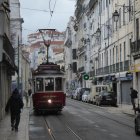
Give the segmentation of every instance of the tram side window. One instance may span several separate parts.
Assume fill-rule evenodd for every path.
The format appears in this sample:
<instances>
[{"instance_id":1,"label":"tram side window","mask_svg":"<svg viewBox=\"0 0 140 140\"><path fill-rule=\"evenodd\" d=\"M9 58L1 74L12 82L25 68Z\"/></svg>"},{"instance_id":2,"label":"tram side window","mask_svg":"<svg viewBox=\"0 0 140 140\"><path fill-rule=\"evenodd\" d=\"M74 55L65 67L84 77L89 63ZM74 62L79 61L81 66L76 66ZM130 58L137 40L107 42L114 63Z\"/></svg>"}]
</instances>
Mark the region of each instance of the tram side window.
<instances>
[{"instance_id":1,"label":"tram side window","mask_svg":"<svg viewBox=\"0 0 140 140\"><path fill-rule=\"evenodd\" d=\"M62 78L60 77L56 78L55 79L55 90L58 91L62 91Z\"/></svg>"},{"instance_id":2,"label":"tram side window","mask_svg":"<svg viewBox=\"0 0 140 140\"><path fill-rule=\"evenodd\" d=\"M36 78L36 91L43 91L44 89L43 82L43 78Z\"/></svg>"},{"instance_id":3,"label":"tram side window","mask_svg":"<svg viewBox=\"0 0 140 140\"><path fill-rule=\"evenodd\" d=\"M54 79L52 78L45 78L45 91L54 91Z\"/></svg>"}]
</instances>

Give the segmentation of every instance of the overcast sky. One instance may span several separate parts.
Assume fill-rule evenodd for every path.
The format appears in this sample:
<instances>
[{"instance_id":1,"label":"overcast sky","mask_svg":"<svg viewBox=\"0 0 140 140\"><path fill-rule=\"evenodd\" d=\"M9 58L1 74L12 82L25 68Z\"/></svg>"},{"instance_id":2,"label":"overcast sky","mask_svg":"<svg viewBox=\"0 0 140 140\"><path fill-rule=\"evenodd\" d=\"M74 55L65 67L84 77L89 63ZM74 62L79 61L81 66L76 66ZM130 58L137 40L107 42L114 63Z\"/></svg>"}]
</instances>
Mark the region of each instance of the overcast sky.
<instances>
[{"instance_id":1,"label":"overcast sky","mask_svg":"<svg viewBox=\"0 0 140 140\"><path fill-rule=\"evenodd\" d=\"M60 31L64 31L66 28L67 24L69 20L69 17L74 15L75 5L75 0L20 0L21 6L21 16L24 20L23 27L23 42L25 43L27 39L27 35L35 32L39 29L44 28L54 28ZM54 12L51 19L50 21L50 9L52 12L54 8ZM38 11L41 10L45 10L45 12L43 11ZM38 10L33 10L35 9L40 9Z\"/></svg>"}]
</instances>

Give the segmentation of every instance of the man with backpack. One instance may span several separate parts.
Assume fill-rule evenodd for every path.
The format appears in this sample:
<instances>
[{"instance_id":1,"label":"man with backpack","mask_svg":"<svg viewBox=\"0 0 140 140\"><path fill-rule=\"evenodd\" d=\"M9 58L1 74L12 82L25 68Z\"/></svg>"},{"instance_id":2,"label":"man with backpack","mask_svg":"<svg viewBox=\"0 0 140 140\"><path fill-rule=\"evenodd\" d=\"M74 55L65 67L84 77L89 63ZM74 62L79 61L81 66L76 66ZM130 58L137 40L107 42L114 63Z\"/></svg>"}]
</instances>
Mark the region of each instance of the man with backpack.
<instances>
[{"instance_id":1,"label":"man with backpack","mask_svg":"<svg viewBox=\"0 0 140 140\"><path fill-rule=\"evenodd\" d=\"M12 130L13 132L14 128L17 133L19 124L20 120L20 116L21 110L22 109L24 105L19 93L17 88L16 87L8 101L6 106L5 111L8 112L10 108L11 120L11 124Z\"/></svg>"},{"instance_id":2,"label":"man with backpack","mask_svg":"<svg viewBox=\"0 0 140 140\"><path fill-rule=\"evenodd\" d=\"M131 102L133 106L134 111L136 107L135 105L135 101L138 96L138 92L134 89L132 87L130 88L131 92L130 94L131 98Z\"/></svg>"}]
</instances>

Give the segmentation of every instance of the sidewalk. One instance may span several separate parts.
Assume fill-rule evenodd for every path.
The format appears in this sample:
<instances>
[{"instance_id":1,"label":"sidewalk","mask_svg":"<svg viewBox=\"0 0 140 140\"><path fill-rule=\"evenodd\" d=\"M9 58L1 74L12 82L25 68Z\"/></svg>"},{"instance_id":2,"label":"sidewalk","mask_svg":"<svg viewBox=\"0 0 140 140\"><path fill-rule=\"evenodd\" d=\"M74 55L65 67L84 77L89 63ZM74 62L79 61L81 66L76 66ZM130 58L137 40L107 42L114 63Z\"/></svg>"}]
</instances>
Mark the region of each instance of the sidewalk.
<instances>
[{"instance_id":1,"label":"sidewalk","mask_svg":"<svg viewBox=\"0 0 140 140\"><path fill-rule=\"evenodd\" d=\"M135 116L135 113L133 109L132 110L132 105L118 105L118 107L109 107L108 106L107 111L113 113L117 113L115 114L119 113L122 114L120 113L126 114L133 117Z\"/></svg>"},{"instance_id":2,"label":"sidewalk","mask_svg":"<svg viewBox=\"0 0 140 140\"><path fill-rule=\"evenodd\" d=\"M29 140L28 128L29 118L29 113L30 107L27 107L25 106L21 114L21 117L19 126L19 130L18 132L12 131L11 130L10 115L11 114L7 114L3 119L3 120L0 121L0 140Z\"/></svg>"}]
</instances>

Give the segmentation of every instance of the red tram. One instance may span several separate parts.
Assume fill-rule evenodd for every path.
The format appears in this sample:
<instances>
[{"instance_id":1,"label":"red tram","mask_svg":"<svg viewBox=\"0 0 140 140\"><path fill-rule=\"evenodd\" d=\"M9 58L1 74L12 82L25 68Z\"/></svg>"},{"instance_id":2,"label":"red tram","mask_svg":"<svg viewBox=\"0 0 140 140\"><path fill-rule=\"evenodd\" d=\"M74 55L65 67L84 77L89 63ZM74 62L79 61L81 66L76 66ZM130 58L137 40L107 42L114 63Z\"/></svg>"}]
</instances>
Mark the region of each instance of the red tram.
<instances>
[{"instance_id":1,"label":"red tram","mask_svg":"<svg viewBox=\"0 0 140 140\"><path fill-rule=\"evenodd\" d=\"M62 110L65 105L66 95L65 97L64 90L64 81L65 83L64 73L60 70L60 66L56 64L47 62L49 63L42 64L38 66L37 70L33 72L33 76L34 94L32 95L33 103L33 107L35 112L44 111L62 111Z\"/></svg>"}]
</instances>

